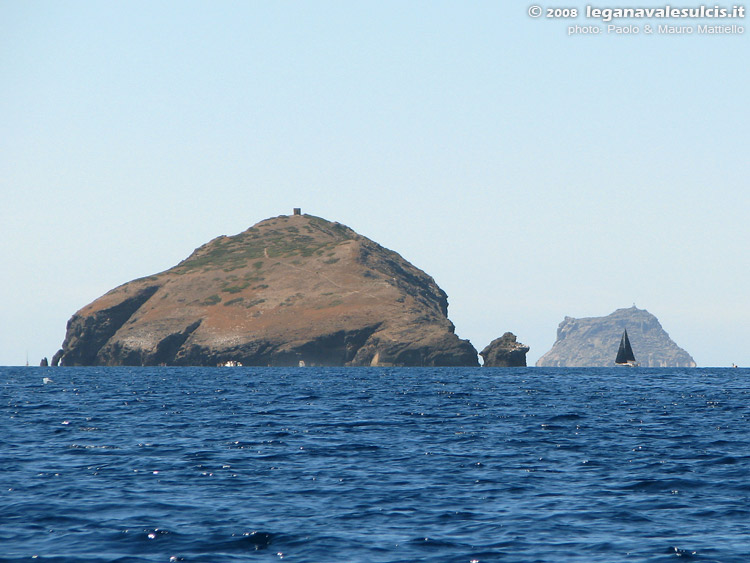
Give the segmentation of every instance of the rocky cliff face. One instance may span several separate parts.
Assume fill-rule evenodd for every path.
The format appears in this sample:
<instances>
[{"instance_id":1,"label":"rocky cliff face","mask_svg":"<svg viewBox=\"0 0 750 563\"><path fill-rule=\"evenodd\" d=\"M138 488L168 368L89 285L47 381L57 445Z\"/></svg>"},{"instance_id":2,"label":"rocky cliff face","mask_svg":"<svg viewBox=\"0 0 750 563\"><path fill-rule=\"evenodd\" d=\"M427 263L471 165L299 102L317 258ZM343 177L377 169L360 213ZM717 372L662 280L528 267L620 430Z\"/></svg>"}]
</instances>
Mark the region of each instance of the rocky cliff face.
<instances>
[{"instance_id":1,"label":"rocky cliff face","mask_svg":"<svg viewBox=\"0 0 750 563\"><path fill-rule=\"evenodd\" d=\"M550 351L543 355L535 364L539 367L613 367L623 330L626 329L637 361L643 367L695 367L696 364L691 356L670 339L655 316L644 310L632 307L618 310L608 316L578 319L567 317L560 323L557 333L557 340Z\"/></svg>"},{"instance_id":2,"label":"rocky cliff face","mask_svg":"<svg viewBox=\"0 0 750 563\"><path fill-rule=\"evenodd\" d=\"M476 349L467 341L458 339L447 316L447 296L429 276L396 254L343 225L304 214L268 219L235 236L221 236L195 250L187 259L161 274L135 280L114 289L74 314L68 323L65 341L52 362L67 365L215 365L229 361L265 366L328 365L478 366Z\"/></svg>"},{"instance_id":3,"label":"rocky cliff face","mask_svg":"<svg viewBox=\"0 0 750 563\"><path fill-rule=\"evenodd\" d=\"M512 332L506 332L503 336L494 340L483 350L480 353L483 359L483 367L526 367L526 355L531 348L517 341L517 337Z\"/></svg>"}]
</instances>

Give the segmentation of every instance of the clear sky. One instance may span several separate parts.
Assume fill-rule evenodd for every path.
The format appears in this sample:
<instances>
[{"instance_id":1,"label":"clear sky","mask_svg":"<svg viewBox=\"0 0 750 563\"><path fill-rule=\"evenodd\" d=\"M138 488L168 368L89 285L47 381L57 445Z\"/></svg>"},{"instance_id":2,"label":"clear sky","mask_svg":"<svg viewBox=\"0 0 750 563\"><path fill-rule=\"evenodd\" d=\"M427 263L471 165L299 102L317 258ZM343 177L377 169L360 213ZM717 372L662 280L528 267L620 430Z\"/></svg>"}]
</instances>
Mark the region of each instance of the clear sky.
<instances>
[{"instance_id":1,"label":"clear sky","mask_svg":"<svg viewBox=\"0 0 750 563\"><path fill-rule=\"evenodd\" d=\"M0 365L36 364L59 349L71 314L118 284L167 269L216 235L237 233L270 216L291 213L293 207L343 224L395 251L434 277L449 296L449 315L459 335L480 349L508 330L530 347L530 366L551 347L563 317L601 316L634 304L655 314L671 337L702 366L750 365L750 212L749 167L750 33L747 20L642 20L615 23L639 26L640 34L611 34L600 20L531 18L528 2L453 1L67 1L0 0L0 264ZM742 25L746 32L705 36L696 27L703 23ZM693 26L692 35L645 33L646 25ZM569 25L599 26L599 35L568 35ZM617 7L664 6L663 2L642 1ZM585 2L565 4L584 12Z\"/></svg>"}]
</instances>

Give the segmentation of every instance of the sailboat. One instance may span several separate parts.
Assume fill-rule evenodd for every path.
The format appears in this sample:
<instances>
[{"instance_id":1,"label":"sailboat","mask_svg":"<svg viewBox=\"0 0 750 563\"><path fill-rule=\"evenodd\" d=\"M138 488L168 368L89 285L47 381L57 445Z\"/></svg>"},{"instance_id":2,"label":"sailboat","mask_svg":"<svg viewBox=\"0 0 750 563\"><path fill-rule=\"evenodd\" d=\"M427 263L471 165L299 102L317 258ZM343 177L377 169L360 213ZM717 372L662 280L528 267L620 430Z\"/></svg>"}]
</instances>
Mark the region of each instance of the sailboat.
<instances>
[{"instance_id":1,"label":"sailboat","mask_svg":"<svg viewBox=\"0 0 750 563\"><path fill-rule=\"evenodd\" d=\"M632 367L638 366L628 337L627 330L625 329L622 336L615 362L616 365L622 365Z\"/></svg>"}]
</instances>

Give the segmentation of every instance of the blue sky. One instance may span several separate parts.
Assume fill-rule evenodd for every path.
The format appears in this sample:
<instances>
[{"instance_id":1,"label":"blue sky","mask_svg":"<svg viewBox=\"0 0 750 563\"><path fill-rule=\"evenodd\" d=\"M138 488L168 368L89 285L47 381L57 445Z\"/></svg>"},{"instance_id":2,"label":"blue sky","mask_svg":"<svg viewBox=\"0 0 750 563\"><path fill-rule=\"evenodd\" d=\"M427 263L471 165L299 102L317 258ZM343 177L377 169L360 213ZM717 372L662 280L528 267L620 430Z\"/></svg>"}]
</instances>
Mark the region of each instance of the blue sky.
<instances>
[{"instance_id":1,"label":"blue sky","mask_svg":"<svg viewBox=\"0 0 750 563\"><path fill-rule=\"evenodd\" d=\"M292 208L340 222L394 250L434 277L449 296L449 315L460 335L480 349L508 330L531 347L530 364L550 348L563 317L601 316L634 303L656 315L672 338L703 366L750 365L748 177L749 113L748 33L722 36L613 35L567 36L568 24L598 24L580 17L572 21L529 18L527 3L438 1L48 2L0 1L0 166L1 204L0 365L35 363L59 349L72 313L118 284L171 267L205 242L221 234L235 234L270 216L291 213Z\"/></svg>"}]
</instances>

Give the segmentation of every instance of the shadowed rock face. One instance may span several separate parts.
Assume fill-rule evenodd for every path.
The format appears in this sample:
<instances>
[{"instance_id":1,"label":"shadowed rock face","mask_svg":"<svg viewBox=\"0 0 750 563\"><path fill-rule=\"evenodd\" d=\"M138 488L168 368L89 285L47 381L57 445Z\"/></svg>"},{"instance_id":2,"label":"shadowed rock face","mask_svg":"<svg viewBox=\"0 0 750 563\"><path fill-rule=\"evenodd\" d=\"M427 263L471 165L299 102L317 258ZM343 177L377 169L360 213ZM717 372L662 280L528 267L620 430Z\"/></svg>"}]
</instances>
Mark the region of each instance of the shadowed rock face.
<instances>
[{"instance_id":1,"label":"shadowed rock face","mask_svg":"<svg viewBox=\"0 0 750 563\"><path fill-rule=\"evenodd\" d=\"M503 336L494 340L483 350L480 353L483 359L483 367L526 367L526 355L531 348L517 341L517 337L512 332L506 332Z\"/></svg>"},{"instance_id":2,"label":"shadowed rock face","mask_svg":"<svg viewBox=\"0 0 750 563\"><path fill-rule=\"evenodd\" d=\"M65 365L216 365L233 359L245 365L297 366L301 360L307 365L341 365L477 366L477 352L469 342L458 338L447 316L447 296L430 277L398 255L342 225L305 214L268 219L237 235L219 237L195 250L187 259L165 272L123 284L80 310L70 319L62 349L52 360Z\"/></svg>"},{"instance_id":3,"label":"shadowed rock face","mask_svg":"<svg viewBox=\"0 0 750 563\"><path fill-rule=\"evenodd\" d=\"M689 354L674 343L664 330L655 316L644 310L632 307L618 310L608 316L578 319L567 317L560 323L557 333L557 340L550 351L543 355L535 364L539 367L613 367L623 330L626 329L637 361L643 367L695 367L696 363Z\"/></svg>"}]
</instances>

